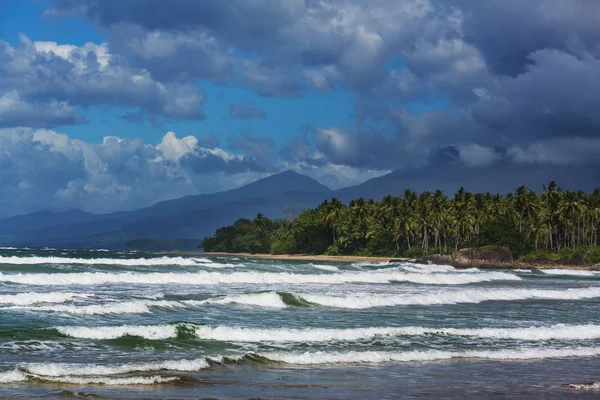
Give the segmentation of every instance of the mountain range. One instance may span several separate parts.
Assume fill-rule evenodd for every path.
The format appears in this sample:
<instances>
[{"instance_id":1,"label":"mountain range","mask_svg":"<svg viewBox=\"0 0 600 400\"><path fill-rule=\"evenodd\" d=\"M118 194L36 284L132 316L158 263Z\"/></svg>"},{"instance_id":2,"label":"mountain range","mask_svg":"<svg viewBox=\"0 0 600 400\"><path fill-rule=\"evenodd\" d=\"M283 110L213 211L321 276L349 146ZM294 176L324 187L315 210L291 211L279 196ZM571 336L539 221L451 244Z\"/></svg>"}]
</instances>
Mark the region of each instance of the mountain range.
<instances>
[{"instance_id":1,"label":"mountain range","mask_svg":"<svg viewBox=\"0 0 600 400\"><path fill-rule=\"evenodd\" d=\"M483 167L470 167L452 160L446 160L425 168L400 170L367 181L359 185L333 190L308 177L290 170L264 178L239 188L214 194L192 195L157 203L151 206L132 211L123 211L105 214L95 214L75 209L62 212L41 211L0 220L0 245L73 248L120 248L133 239L186 239L187 244L199 243L203 237L213 234L215 230L240 218L252 218L259 212L270 218L283 218L295 214L303 209L315 207L324 200L336 197L345 202L361 197L378 199L388 194L399 195L407 188L418 191L442 189L449 195L462 186L473 192L494 192L507 193L522 184L539 191L543 184L555 179L563 188L593 190L593 187L578 186L578 182L600 182L600 171L589 169L587 177L574 177L567 168L551 165L525 166L509 163Z\"/></svg>"}]
</instances>

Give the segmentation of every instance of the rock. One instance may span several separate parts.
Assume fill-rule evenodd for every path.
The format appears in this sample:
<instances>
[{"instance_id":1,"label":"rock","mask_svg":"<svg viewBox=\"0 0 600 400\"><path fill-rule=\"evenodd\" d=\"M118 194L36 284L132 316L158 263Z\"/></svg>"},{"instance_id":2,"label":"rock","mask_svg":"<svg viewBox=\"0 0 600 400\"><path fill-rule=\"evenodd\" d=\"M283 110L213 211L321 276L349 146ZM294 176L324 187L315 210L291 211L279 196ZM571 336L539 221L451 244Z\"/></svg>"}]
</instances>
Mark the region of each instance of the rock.
<instances>
[{"instance_id":1,"label":"rock","mask_svg":"<svg viewBox=\"0 0 600 400\"><path fill-rule=\"evenodd\" d=\"M459 250L452 255L452 265L458 268L508 268L512 267L514 262L512 254L507 247L495 246L485 246L481 247L469 248Z\"/></svg>"},{"instance_id":2,"label":"rock","mask_svg":"<svg viewBox=\"0 0 600 400\"><path fill-rule=\"evenodd\" d=\"M457 268L511 268L515 266L512 254L508 248L499 246L482 246L484 247L467 248L459 250L450 255L433 255L427 256L424 260L434 264L443 265L451 265Z\"/></svg>"}]
</instances>

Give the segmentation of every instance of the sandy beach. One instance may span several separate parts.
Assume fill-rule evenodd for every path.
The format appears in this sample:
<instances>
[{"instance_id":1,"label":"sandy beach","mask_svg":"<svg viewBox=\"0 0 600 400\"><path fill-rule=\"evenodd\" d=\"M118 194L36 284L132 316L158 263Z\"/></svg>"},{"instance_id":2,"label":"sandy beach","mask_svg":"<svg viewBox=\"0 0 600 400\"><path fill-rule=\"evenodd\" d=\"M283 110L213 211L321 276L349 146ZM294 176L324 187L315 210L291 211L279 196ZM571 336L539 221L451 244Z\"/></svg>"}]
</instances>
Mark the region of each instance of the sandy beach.
<instances>
[{"instance_id":1,"label":"sandy beach","mask_svg":"<svg viewBox=\"0 0 600 400\"><path fill-rule=\"evenodd\" d=\"M366 261L379 262L402 261L408 260L408 258L371 257L357 256L339 256L317 255L284 254L282 255L262 254L242 253L211 252L204 252L200 253L193 253L198 254L208 257L217 257L221 256L230 257L241 257L265 259L278 260L290 260L305 261L312 262L310 261L329 262L357 262Z\"/></svg>"},{"instance_id":2,"label":"sandy beach","mask_svg":"<svg viewBox=\"0 0 600 400\"><path fill-rule=\"evenodd\" d=\"M192 255L210 257L240 257L275 260L288 260L314 262L360 262L364 261L379 262L407 261L411 259L398 257L394 258L386 257L348 256L311 255L291 254L276 255L268 254L236 253L216 252L202 252L198 253L172 253L182 255ZM476 262L470 265L466 264L453 262L447 259L443 260L432 257L424 257L423 260L428 260L435 264L450 264L460 269L473 267L489 269L558 269L581 270L600 270L600 264L571 264L554 262L528 261L517 260L510 263L499 263L479 264Z\"/></svg>"}]
</instances>

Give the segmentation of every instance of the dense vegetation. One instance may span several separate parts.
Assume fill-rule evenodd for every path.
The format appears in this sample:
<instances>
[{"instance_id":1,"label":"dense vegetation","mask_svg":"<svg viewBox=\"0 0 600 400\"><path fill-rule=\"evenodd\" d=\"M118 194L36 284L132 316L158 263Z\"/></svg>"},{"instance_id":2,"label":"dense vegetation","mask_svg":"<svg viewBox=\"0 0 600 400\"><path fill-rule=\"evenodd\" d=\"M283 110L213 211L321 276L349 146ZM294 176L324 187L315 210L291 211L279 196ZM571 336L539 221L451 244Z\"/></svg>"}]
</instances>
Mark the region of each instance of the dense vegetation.
<instances>
[{"instance_id":1,"label":"dense vegetation","mask_svg":"<svg viewBox=\"0 0 600 400\"><path fill-rule=\"evenodd\" d=\"M437 253L447 254L464 247L491 245L507 246L517 256L536 259L561 259L600 260L599 240L600 206L600 188L589 194L579 191L563 190L552 182L539 193L522 186L509 195L472 193L461 188L450 198L440 191L418 193L408 190L400 197L386 196L380 201L357 199L346 205L334 198L321 204L315 209L302 211L296 218L289 220L271 220L259 214L254 220L240 219L230 226L219 229L214 236L205 238L201 245L205 251L306 254L351 254L355 255L416 256Z\"/></svg>"}]
</instances>

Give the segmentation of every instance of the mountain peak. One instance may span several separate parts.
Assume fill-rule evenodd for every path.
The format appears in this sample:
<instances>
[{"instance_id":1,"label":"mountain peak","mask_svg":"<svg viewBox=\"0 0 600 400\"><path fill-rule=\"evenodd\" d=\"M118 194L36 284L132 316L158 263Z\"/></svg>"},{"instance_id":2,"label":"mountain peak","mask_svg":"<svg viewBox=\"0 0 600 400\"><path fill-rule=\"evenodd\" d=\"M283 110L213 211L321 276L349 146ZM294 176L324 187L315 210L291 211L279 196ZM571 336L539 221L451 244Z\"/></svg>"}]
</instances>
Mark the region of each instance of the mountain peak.
<instances>
[{"instance_id":1,"label":"mountain peak","mask_svg":"<svg viewBox=\"0 0 600 400\"><path fill-rule=\"evenodd\" d=\"M263 191L267 194L294 191L321 193L327 193L331 192L331 189L315 180L290 169L282 172L271 175L249 184L238 189L245 189Z\"/></svg>"}]
</instances>

